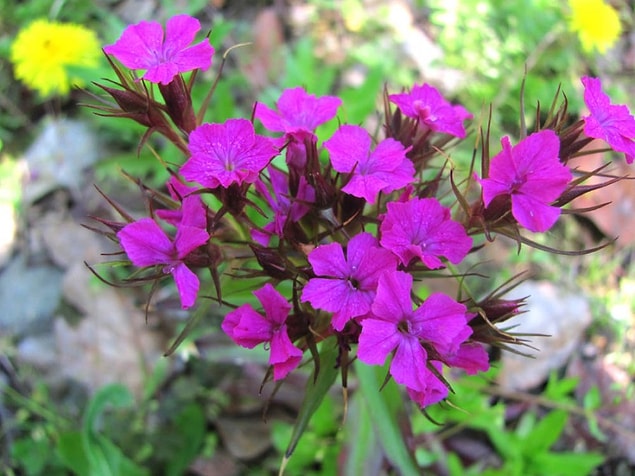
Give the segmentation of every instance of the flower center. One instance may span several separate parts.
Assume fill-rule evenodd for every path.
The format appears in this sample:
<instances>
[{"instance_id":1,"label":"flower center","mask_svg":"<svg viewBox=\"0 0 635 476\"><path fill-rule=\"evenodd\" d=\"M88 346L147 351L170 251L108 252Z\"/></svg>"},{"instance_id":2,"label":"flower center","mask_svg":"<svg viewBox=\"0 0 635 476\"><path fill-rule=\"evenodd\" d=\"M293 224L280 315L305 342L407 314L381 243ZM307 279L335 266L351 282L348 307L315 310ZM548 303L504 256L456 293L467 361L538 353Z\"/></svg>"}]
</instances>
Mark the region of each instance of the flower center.
<instances>
[{"instance_id":1,"label":"flower center","mask_svg":"<svg viewBox=\"0 0 635 476\"><path fill-rule=\"evenodd\" d=\"M436 120L436 116L432 114L431 109L429 105L425 105L421 100L415 100L413 103L413 107L417 112L420 118L424 122L432 122Z\"/></svg>"}]
</instances>

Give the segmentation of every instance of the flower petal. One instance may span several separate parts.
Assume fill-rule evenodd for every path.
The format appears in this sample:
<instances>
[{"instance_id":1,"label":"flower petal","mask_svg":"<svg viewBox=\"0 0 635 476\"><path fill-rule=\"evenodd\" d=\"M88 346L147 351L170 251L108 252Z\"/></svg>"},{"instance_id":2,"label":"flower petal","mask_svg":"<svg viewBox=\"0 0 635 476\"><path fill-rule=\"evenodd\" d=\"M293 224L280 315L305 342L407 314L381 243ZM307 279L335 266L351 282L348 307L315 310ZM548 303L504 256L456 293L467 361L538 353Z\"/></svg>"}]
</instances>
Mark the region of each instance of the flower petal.
<instances>
[{"instance_id":1,"label":"flower petal","mask_svg":"<svg viewBox=\"0 0 635 476\"><path fill-rule=\"evenodd\" d=\"M180 298L182 308L186 309L194 305L200 285L197 275L192 271L183 263L180 263L173 267L171 272L174 278Z\"/></svg>"},{"instance_id":2,"label":"flower petal","mask_svg":"<svg viewBox=\"0 0 635 476\"><path fill-rule=\"evenodd\" d=\"M150 266L160 264L166 264L176 258L176 251L173 244L165 233L153 219L149 218L144 218L134 222L130 223L120 230L117 235L122 247L133 264L137 266Z\"/></svg>"}]
</instances>

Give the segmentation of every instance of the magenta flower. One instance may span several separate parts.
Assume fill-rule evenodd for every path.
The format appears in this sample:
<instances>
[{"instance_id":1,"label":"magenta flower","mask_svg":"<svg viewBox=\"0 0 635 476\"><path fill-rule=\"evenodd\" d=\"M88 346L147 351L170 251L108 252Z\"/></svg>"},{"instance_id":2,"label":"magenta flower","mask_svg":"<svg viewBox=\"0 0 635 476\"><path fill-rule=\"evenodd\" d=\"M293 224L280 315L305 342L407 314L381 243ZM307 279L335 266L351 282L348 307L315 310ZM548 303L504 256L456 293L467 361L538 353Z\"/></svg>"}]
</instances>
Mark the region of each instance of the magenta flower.
<instances>
[{"instance_id":1,"label":"magenta flower","mask_svg":"<svg viewBox=\"0 0 635 476\"><path fill-rule=\"evenodd\" d=\"M275 132L283 132L289 136L296 136L308 133L312 134L319 125L333 118L342 102L339 98L331 96L316 97L312 94L308 94L301 86L284 90L276 104L278 111L273 110L261 103L257 103L254 116L262 122L266 129Z\"/></svg>"},{"instance_id":2,"label":"magenta flower","mask_svg":"<svg viewBox=\"0 0 635 476\"><path fill-rule=\"evenodd\" d=\"M336 331L340 331L350 319L362 316L369 312L374 298L380 273L396 269L396 259L390 252L379 247L377 240L369 233L363 232L353 237L348 243L345 258L342 246L338 243L334 243L318 246L308 255L308 259L317 277L310 279L303 289L301 300L310 303L314 308L333 313L331 324Z\"/></svg>"},{"instance_id":3,"label":"magenta flower","mask_svg":"<svg viewBox=\"0 0 635 476\"><path fill-rule=\"evenodd\" d=\"M473 117L466 109L461 106L454 106L444 99L437 89L427 84L415 85L409 93L393 94L389 96L389 100L397 105L403 114L419 120L421 124L427 126L431 131L446 133L461 138L466 138L466 132L462 122Z\"/></svg>"},{"instance_id":4,"label":"magenta flower","mask_svg":"<svg viewBox=\"0 0 635 476\"><path fill-rule=\"evenodd\" d=\"M600 139L608 143L614 150L624 153L627 163L632 163L635 158L635 119L626 105L611 105L609 96L602 91L601 80L597 78L585 77L580 78L585 88L584 99L591 115L583 117L585 122L584 133L590 137Z\"/></svg>"},{"instance_id":5,"label":"magenta flower","mask_svg":"<svg viewBox=\"0 0 635 476\"><path fill-rule=\"evenodd\" d=\"M443 354L444 363L451 367L457 367L465 370L468 375L473 375L479 372L486 372L489 368L489 356L485 349L480 343L474 342L465 342L455 352Z\"/></svg>"},{"instance_id":6,"label":"magenta flower","mask_svg":"<svg viewBox=\"0 0 635 476\"><path fill-rule=\"evenodd\" d=\"M208 241L209 235L206 230L193 226L180 224L177 228L177 234L173 242L152 218L144 218L127 225L118 232L117 236L122 247L133 264L140 267L163 265L163 273L173 275L180 297L181 304L184 309L191 307L195 302L200 285L197 275L187 267L184 261L188 254Z\"/></svg>"},{"instance_id":7,"label":"magenta flower","mask_svg":"<svg viewBox=\"0 0 635 476\"><path fill-rule=\"evenodd\" d=\"M214 50L207 38L197 44L190 46L196 34L201 28L198 20L187 15L177 15L167 20L165 35L161 26L158 22L150 21L144 21L126 28L121 36L114 44L104 47L105 53L115 56L125 67L132 69L143 69L147 70L142 78L155 83L169 84L177 74L197 69L205 70L210 67Z\"/></svg>"},{"instance_id":8,"label":"magenta flower","mask_svg":"<svg viewBox=\"0 0 635 476\"><path fill-rule=\"evenodd\" d=\"M254 310L250 304L245 304L227 314L221 325L223 331L239 345L248 348L252 348L261 343L268 343L270 350L269 364L273 366L274 381L282 379L298 366L302 358L303 352L292 344L287 332L286 319L292 307L281 294L273 288L272 284L268 283L254 293L262 305L264 312L264 316Z\"/></svg>"},{"instance_id":9,"label":"magenta flower","mask_svg":"<svg viewBox=\"0 0 635 476\"><path fill-rule=\"evenodd\" d=\"M296 196L292 197L289 188L287 174L269 165L267 169L271 181L272 191L270 192L262 179L255 182L256 191L267 200L271 209L274 213L274 219L261 230L252 229L252 237L260 244L267 247L271 235L283 236L285 227L288 221L297 222L310 210L310 204L315 201L315 190L307 182L304 176L300 177Z\"/></svg>"},{"instance_id":10,"label":"magenta flower","mask_svg":"<svg viewBox=\"0 0 635 476\"><path fill-rule=\"evenodd\" d=\"M273 132L283 132L285 136L273 142L280 147L287 142L287 163L300 167L305 166L306 156L304 141L308 139L316 140L314 132L317 127L333 118L342 102L339 98L331 96L316 97L312 94L308 94L301 86L284 90L276 104L277 111L273 110L261 103L256 103L254 117L260 120L266 129Z\"/></svg>"},{"instance_id":11,"label":"magenta flower","mask_svg":"<svg viewBox=\"0 0 635 476\"><path fill-rule=\"evenodd\" d=\"M424 391L420 391L407 387L407 392L410 398L422 408L439 402L447 397L449 392L445 384L427 367L423 369L423 379L426 383L426 387ZM429 361L428 365L433 366L441 375L442 367L442 363L435 361Z\"/></svg>"},{"instance_id":12,"label":"magenta flower","mask_svg":"<svg viewBox=\"0 0 635 476\"><path fill-rule=\"evenodd\" d=\"M560 209L550 205L566 188L572 176L568 168L561 163L558 156L560 144L557 135L552 130L542 130L527 137L512 148L508 136L501 139L502 151L490 160L489 177L479 180L482 186L484 204L486 208L496 196L507 195L511 197L512 215L521 225L534 232L542 232L548 230L557 220L560 215Z\"/></svg>"},{"instance_id":13,"label":"magenta flower","mask_svg":"<svg viewBox=\"0 0 635 476\"><path fill-rule=\"evenodd\" d=\"M407 266L413 258L419 258L430 269L440 268L444 266L439 257L444 257L454 264L459 263L471 249L472 241L461 224L452 220L450 214L450 210L444 207L434 198L414 198L407 202L388 202L387 211L380 227L381 235L381 245L398 256L402 264Z\"/></svg>"},{"instance_id":14,"label":"magenta flower","mask_svg":"<svg viewBox=\"0 0 635 476\"><path fill-rule=\"evenodd\" d=\"M156 210L156 215L163 220L175 226L184 225L191 226L203 229L207 229L207 210L199 194L194 194L196 189L188 186L179 181L175 176L171 176L167 183L167 187L171 197L176 200L181 202L181 207L177 209L160 209Z\"/></svg>"},{"instance_id":15,"label":"magenta flower","mask_svg":"<svg viewBox=\"0 0 635 476\"><path fill-rule=\"evenodd\" d=\"M256 134L250 121L243 119L229 119L224 124L204 123L191 132L189 138L189 149L191 156L180 169L181 174L189 181L193 181L212 189L220 186L226 188L233 184L252 183L257 179L260 172L278 152L276 148L268 138Z\"/></svg>"},{"instance_id":16,"label":"magenta flower","mask_svg":"<svg viewBox=\"0 0 635 476\"><path fill-rule=\"evenodd\" d=\"M401 143L391 138L382 140L371 153L371 138L367 131L361 127L353 125L342 125L324 145L330 154L330 159L334 169L339 172L352 174L349 181L342 189L346 193L354 196L363 198L371 204L375 203L379 192L389 193L409 185L414 179L415 168L412 162L405 156L409 149L405 149Z\"/></svg>"},{"instance_id":17,"label":"magenta flower","mask_svg":"<svg viewBox=\"0 0 635 476\"><path fill-rule=\"evenodd\" d=\"M393 355L390 367L390 373L396 382L407 387L414 399L421 404L430 403L445 397L447 390L442 390L440 384L428 368L428 353L425 346L439 354L456 351L465 339L469 337L471 330L467 324L465 306L440 293L431 294L418 309L414 309L411 297L413 279L411 275L401 271L385 272L380 276L374 301L371 308L371 314L363 320L357 355L360 361L372 365L382 365L389 354Z\"/></svg>"}]
</instances>

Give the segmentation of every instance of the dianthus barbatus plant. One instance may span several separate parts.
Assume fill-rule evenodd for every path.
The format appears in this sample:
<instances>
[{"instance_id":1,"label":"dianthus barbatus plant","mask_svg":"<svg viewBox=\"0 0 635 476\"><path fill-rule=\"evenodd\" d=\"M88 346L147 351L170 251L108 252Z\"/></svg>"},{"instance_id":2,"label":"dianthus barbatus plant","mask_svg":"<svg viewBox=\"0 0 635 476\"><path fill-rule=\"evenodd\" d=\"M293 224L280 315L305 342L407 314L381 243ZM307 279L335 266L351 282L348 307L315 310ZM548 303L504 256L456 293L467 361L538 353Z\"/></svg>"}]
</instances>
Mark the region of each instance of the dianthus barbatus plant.
<instances>
[{"instance_id":1,"label":"dianthus barbatus plant","mask_svg":"<svg viewBox=\"0 0 635 476\"><path fill-rule=\"evenodd\" d=\"M157 22L143 22L128 27L117 42L104 48L119 82L100 86L115 102L98 106L102 114L134 121L148 128L141 145L154 133L175 144L181 155L162 159L174 165L164 189L156 190L137 182L149 206L146 218L134 219L110 197L105 197L123 217L118 221L97 217L104 233L117 242L136 271L129 283L174 279L182 307L203 314L213 307L227 310L220 328L238 345L248 348L264 345L269 352L269 369L262 380L279 382L302 365L313 364L314 374L307 387L304 412L313 412L339 372L345 389L351 362L356 359L368 366L388 365L385 379L393 379L421 409L446 399L451 388L446 369L459 368L472 375L489 369L488 348L499 347L509 350L528 341L505 330L501 323L523 311L523 299L505 299L505 292L518 284L518 280L505 281L484 298L473 297L466 283L469 273L460 269L467 256L478 252L501 234L523 245L559 252L538 244L531 235L549 231L563 214L585 212L564 207L578 196L621 179L595 170L587 171L567 165L595 138L606 141L610 149L624 153L629 164L635 155L635 120L625 105L612 105L598 78L582 78L589 115L573 122L558 94L542 122L538 113L533 131L521 130L520 138L501 137L499 147L493 145L488 128L472 127L473 114L452 103L430 84L416 84L408 91L383 95L384 124L377 137L358 125L340 124L329 138L318 138L316 127L337 119L343 101L335 96L316 97L300 87L284 90L275 105L255 104L253 119L234 118L221 122L203 122L207 100L201 105L193 104L191 90L197 71L210 68L214 51L207 38L191 46L200 25L197 19L179 14L167 21L165 32ZM420 282L429 277L458 280L459 295L423 294ZM235 302L223 292L228 280L244 279L259 304ZM474 160L464 169L453 162L446 151L463 143L474 149ZM584 185L593 175L606 178L600 185ZM299 420L296 435L302 434L307 418ZM185 337L181 334L170 351ZM289 457L298 435L289 446Z\"/></svg>"}]
</instances>

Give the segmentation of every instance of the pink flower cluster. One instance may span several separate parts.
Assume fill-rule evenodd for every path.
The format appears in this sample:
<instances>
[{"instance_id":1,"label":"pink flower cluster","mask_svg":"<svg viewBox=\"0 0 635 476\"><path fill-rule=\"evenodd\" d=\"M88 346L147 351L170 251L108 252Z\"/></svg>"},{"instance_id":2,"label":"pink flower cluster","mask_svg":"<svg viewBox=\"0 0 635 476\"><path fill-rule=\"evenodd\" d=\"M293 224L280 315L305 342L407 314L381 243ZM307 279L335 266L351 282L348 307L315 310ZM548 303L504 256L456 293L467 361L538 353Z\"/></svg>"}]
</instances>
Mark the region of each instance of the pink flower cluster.
<instances>
[{"instance_id":1,"label":"pink flower cluster","mask_svg":"<svg viewBox=\"0 0 635 476\"><path fill-rule=\"evenodd\" d=\"M465 121L473 117L462 106L450 104L431 84L415 85L411 91L387 96L387 102L397 105L399 118L385 128L386 136L379 141L358 125L343 124L321 144L315 128L335 118L343 101L333 96L316 97L299 87L283 91L274 109L258 102L254 116L275 138L257 134L251 121L238 118L219 123L199 123L191 131L181 128L187 155L167 185L172 206L154 209L154 215L116 227L116 237L132 264L174 277L183 309L196 305L199 286L197 269L209 268L213 276L224 259L223 245L242 243L268 282L254 292L262 311L244 303L226 314L221 327L237 344L249 348L264 343L269 349L273 380L283 379L302 362L304 351L315 350L315 341L336 335L342 354L357 344L357 358L368 365L382 365L390 358L390 374L422 408L447 397L449 385L443 376L444 367L459 367L472 374L489 367L485 344L494 343L476 331L488 309L498 309L499 301L475 303L435 292L422 299L419 279L460 262L475 249L475 236L489 236L496 232L518 237L522 228L532 232L546 232L557 222L568 196L581 193L566 162L580 149L582 129L540 128L514 145L508 136L501 139L502 149L490 159L482 158L481 177L466 177L469 186L461 193L456 185L439 194L443 168L436 179L423 181L423 172L437 137L466 138ZM167 21L165 37L159 24L147 21L128 27L119 40L104 50L128 68L147 70L140 79L167 85L184 72L209 69L214 50L206 39L189 47L200 27L197 20L181 14ZM611 105L597 78L582 78L589 115L584 118L584 135L605 140L613 149L625 153L629 164L635 155L635 120L626 107ZM283 281L291 281L293 293L287 296L275 288ZM518 311L514 301L509 313L489 316L493 321ZM212 208L208 196L222 205ZM562 136L577 138L566 145ZM169 113L180 117L173 107Z\"/></svg>"}]
</instances>

